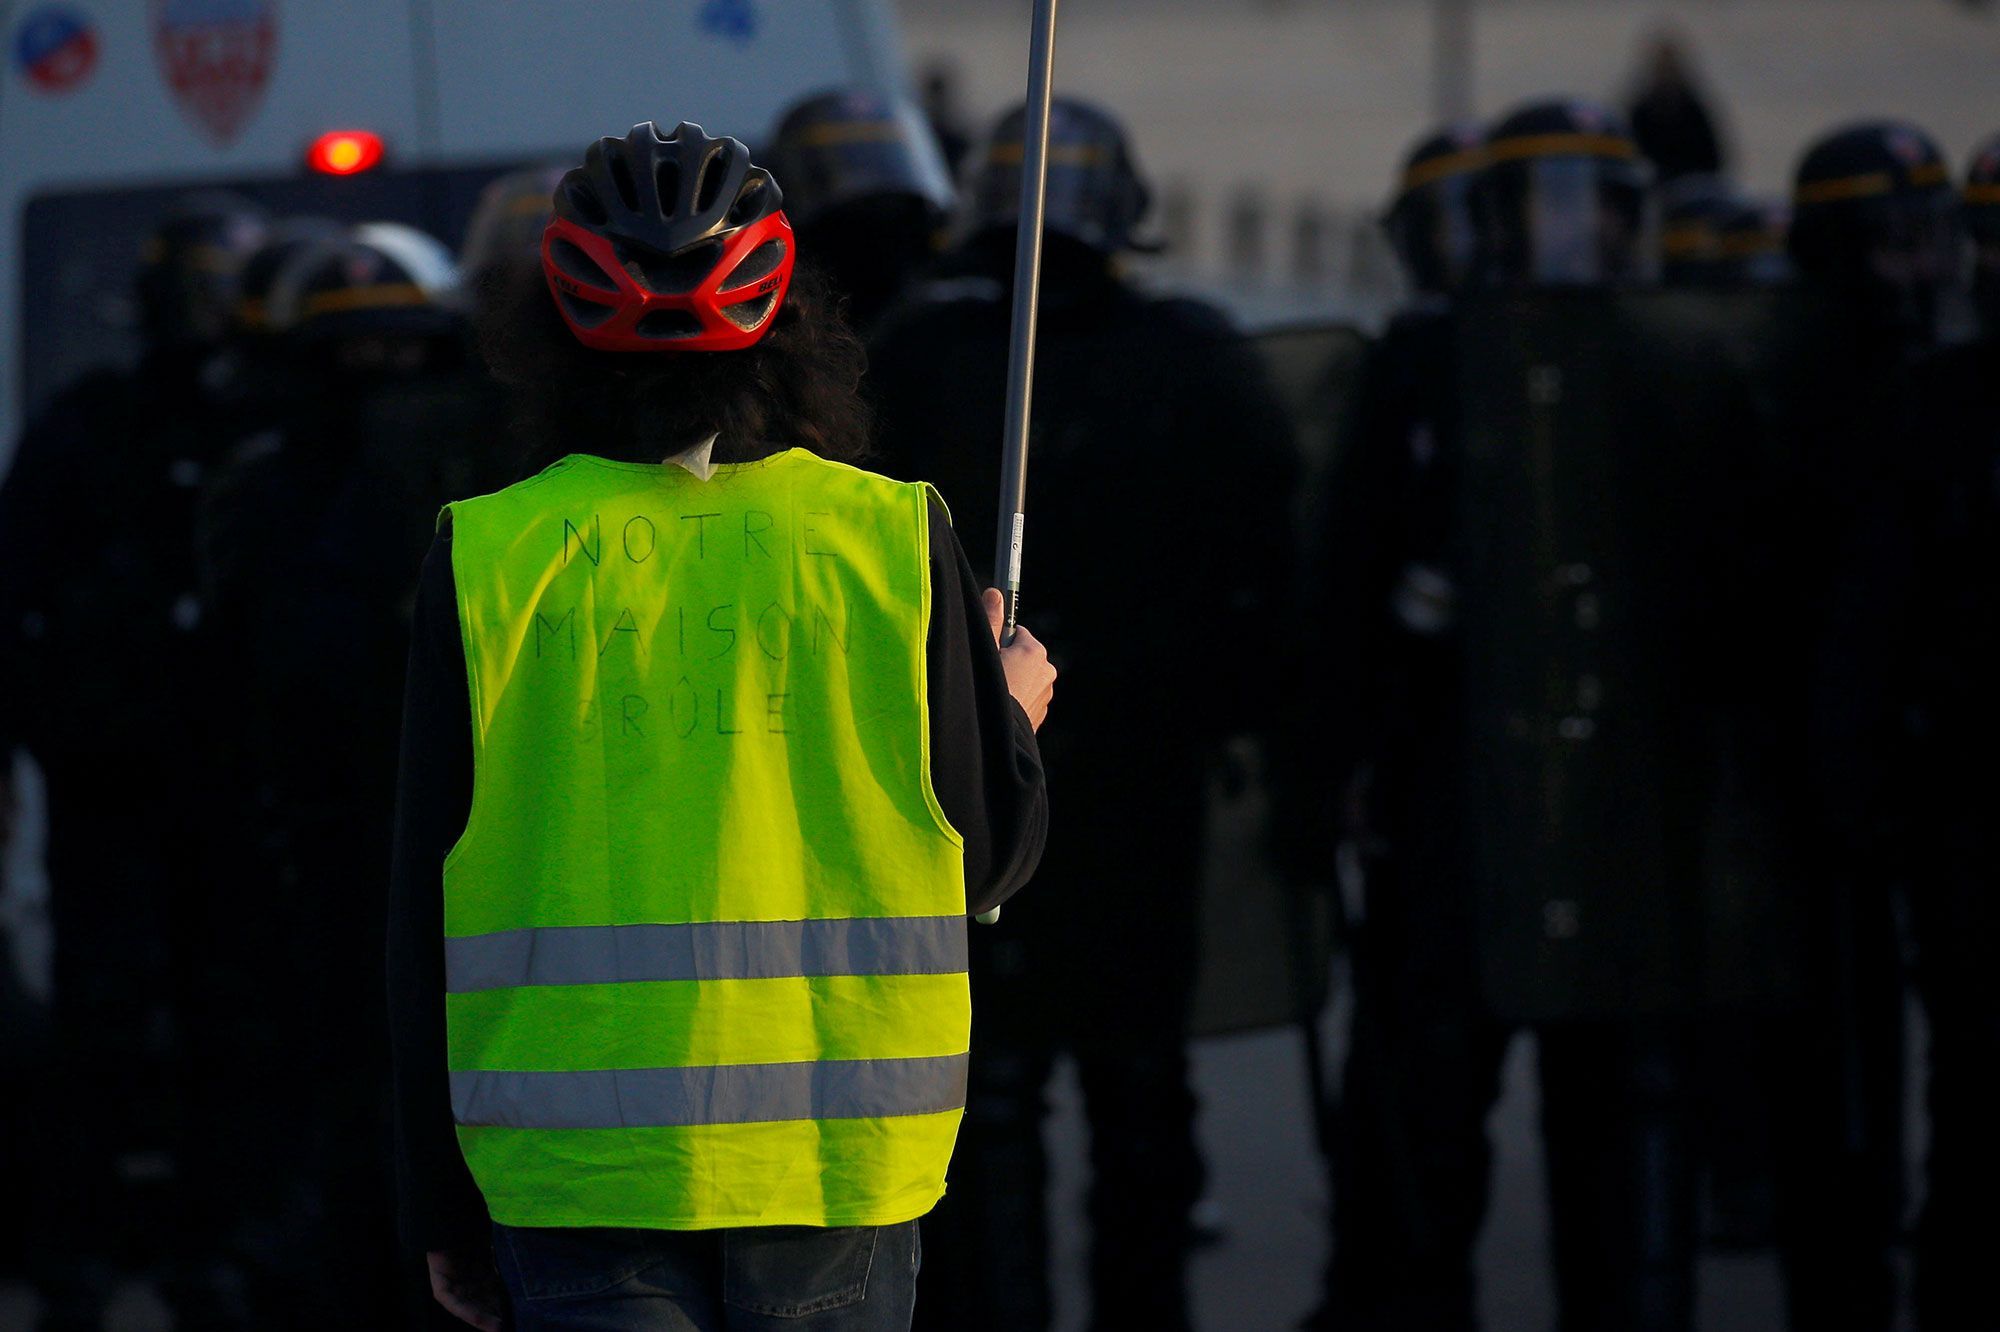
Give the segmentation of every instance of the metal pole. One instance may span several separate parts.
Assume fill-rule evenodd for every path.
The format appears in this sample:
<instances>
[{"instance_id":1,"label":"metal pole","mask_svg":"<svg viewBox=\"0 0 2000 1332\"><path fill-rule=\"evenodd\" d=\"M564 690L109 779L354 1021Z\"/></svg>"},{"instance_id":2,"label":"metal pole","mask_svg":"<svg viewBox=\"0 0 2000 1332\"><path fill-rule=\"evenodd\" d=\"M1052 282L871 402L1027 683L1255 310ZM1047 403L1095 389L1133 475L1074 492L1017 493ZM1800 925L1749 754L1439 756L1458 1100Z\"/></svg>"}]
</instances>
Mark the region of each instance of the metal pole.
<instances>
[{"instance_id":1,"label":"metal pole","mask_svg":"<svg viewBox=\"0 0 2000 1332\"><path fill-rule=\"evenodd\" d=\"M1006 605L1001 645L1013 643L1018 619L1026 496L1026 475L1039 301L1058 0L1035 0L1024 130L1023 176L1016 253L1010 358L1003 445L1002 475L994 570ZM989 926L999 919L1000 907L977 917Z\"/></svg>"},{"instance_id":2,"label":"metal pole","mask_svg":"<svg viewBox=\"0 0 2000 1332\"><path fill-rule=\"evenodd\" d=\"M1026 499L1026 476L1043 243L1055 40L1058 0L1035 0L1024 135L1023 175L1015 267L1011 346L1003 448L1003 461L995 573L1006 603L1002 643L1012 643L1017 625Z\"/></svg>"}]
</instances>

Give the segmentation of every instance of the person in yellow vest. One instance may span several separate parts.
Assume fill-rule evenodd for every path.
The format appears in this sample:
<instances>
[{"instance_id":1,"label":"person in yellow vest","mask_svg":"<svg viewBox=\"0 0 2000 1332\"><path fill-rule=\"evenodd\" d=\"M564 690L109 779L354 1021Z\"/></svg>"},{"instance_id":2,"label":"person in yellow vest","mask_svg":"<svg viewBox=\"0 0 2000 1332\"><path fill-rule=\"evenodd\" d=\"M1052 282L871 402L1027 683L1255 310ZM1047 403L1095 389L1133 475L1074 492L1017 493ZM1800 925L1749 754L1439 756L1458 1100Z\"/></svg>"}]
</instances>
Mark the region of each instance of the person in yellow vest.
<instances>
[{"instance_id":1,"label":"person in yellow vest","mask_svg":"<svg viewBox=\"0 0 2000 1332\"><path fill-rule=\"evenodd\" d=\"M490 302L482 335L494 370L517 390L535 475L501 492L448 505L421 577L407 690L388 952L405 1240L426 1254L434 1297L465 1322L487 1329L907 1329L912 1315L921 1218L940 1198L964 1103L969 1036L966 920L1001 903L1032 874L1045 838L1046 803L1036 738L1056 675L1030 632L999 648L999 594L979 590L935 492L856 468L869 440L859 347L814 276L797 269L779 187L736 140L646 124L598 142L558 186L538 272Z\"/></svg>"}]
</instances>

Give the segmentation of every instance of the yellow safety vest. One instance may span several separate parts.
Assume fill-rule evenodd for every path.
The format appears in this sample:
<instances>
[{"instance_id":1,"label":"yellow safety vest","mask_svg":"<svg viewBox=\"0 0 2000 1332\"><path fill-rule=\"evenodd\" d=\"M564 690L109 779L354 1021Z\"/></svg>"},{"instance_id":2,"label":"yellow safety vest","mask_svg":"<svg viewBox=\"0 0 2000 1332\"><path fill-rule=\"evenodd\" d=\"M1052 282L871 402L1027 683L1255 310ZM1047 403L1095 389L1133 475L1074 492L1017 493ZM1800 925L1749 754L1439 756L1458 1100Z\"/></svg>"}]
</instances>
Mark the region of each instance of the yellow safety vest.
<instances>
[{"instance_id":1,"label":"yellow safety vest","mask_svg":"<svg viewBox=\"0 0 2000 1332\"><path fill-rule=\"evenodd\" d=\"M473 713L475 779L470 821L444 867L449 1073L460 1145L495 1220L515 1226L715 1227L888 1225L923 1215L940 1197L963 1106L970 1021L962 847L930 784L926 676L929 492L794 449L699 479L682 468L572 456L504 492L451 505L454 568Z\"/></svg>"}]
</instances>

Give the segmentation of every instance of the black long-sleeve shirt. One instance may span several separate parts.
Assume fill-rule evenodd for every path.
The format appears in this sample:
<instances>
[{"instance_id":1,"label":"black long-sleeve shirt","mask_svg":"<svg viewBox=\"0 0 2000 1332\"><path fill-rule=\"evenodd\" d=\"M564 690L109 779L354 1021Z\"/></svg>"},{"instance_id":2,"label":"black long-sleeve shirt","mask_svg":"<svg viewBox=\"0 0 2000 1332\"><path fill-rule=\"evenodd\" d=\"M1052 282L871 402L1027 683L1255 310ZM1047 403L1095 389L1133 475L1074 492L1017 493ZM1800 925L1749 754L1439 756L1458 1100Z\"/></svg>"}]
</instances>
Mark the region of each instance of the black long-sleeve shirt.
<instances>
[{"instance_id":1,"label":"black long-sleeve shirt","mask_svg":"<svg viewBox=\"0 0 2000 1332\"><path fill-rule=\"evenodd\" d=\"M395 1124L404 1239L418 1250L437 1250L479 1240L487 1231L487 1211L457 1146L450 1105L446 1055L442 875L445 856L463 832L471 808L473 773L472 718L448 531L439 534L424 563L413 619L389 908L388 981L396 1088ZM1028 718L1011 698L972 571L941 505L932 501L930 550L932 609L927 647L932 783L941 807L963 838L968 910L981 913L1004 901L1032 875L1045 843L1047 811L1039 751Z\"/></svg>"}]
</instances>

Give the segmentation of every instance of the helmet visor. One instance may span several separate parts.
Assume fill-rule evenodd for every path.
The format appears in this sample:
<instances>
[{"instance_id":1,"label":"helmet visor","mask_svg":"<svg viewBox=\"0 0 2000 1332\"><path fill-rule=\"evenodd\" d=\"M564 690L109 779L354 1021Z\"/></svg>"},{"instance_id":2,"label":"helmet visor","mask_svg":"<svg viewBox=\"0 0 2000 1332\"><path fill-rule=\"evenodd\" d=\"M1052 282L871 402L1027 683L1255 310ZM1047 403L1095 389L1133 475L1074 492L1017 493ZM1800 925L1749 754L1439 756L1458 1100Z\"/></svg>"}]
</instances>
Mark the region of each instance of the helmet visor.
<instances>
[{"instance_id":1,"label":"helmet visor","mask_svg":"<svg viewBox=\"0 0 2000 1332\"><path fill-rule=\"evenodd\" d=\"M1107 252L1127 248L1142 205L1131 169L1116 146L1107 142L1075 141L1050 144L1046 191L1046 228ZM1023 145L1017 140L1003 139L991 144L969 204L973 229L1018 224L1023 176Z\"/></svg>"},{"instance_id":2,"label":"helmet visor","mask_svg":"<svg viewBox=\"0 0 2000 1332\"><path fill-rule=\"evenodd\" d=\"M1389 236L1414 284L1421 291L1448 292L1461 288L1472 275L1479 252L1473 179L1470 175L1459 175L1427 183L1401 196L1388 217Z\"/></svg>"},{"instance_id":3,"label":"helmet visor","mask_svg":"<svg viewBox=\"0 0 2000 1332\"><path fill-rule=\"evenodd\" d=\"M1582 157L1551 157L1506 162L1492 169L1491 182L1497 276L1508 283L1535 286L1601 286L1640 282L1649 276L1649 260L1653 247L1644 169L1627 161Z\"/></svg>"},{"instance_id":4,"label":"helmet visor","mask_svg":"<svg viewBox=\"0 0 2000 1332\"><path fill-rule=\"evenodd\" d=\"M778 158L779 181L799 222L806 223L823 211L858 199L899 195L920 198L941 214L949 208L952 194L948 172L929 128L907 111L873 120L830 120L803 127L793 151Z\"/></svg>"},{"instance_id":5,"label":"helmet visor","mask_svg":"<svg viewBox=\"0 0 2000 1332\"><path fill-rule=\"evenodd\" d=\"M1951 278L1958 268L1961 239L1957 198L1951 191L1941 189L1895 199L1881 208L1870 254L1870 268L1878 279L1899 286L1938 286Z\"/></svg>"}]
</instances>

